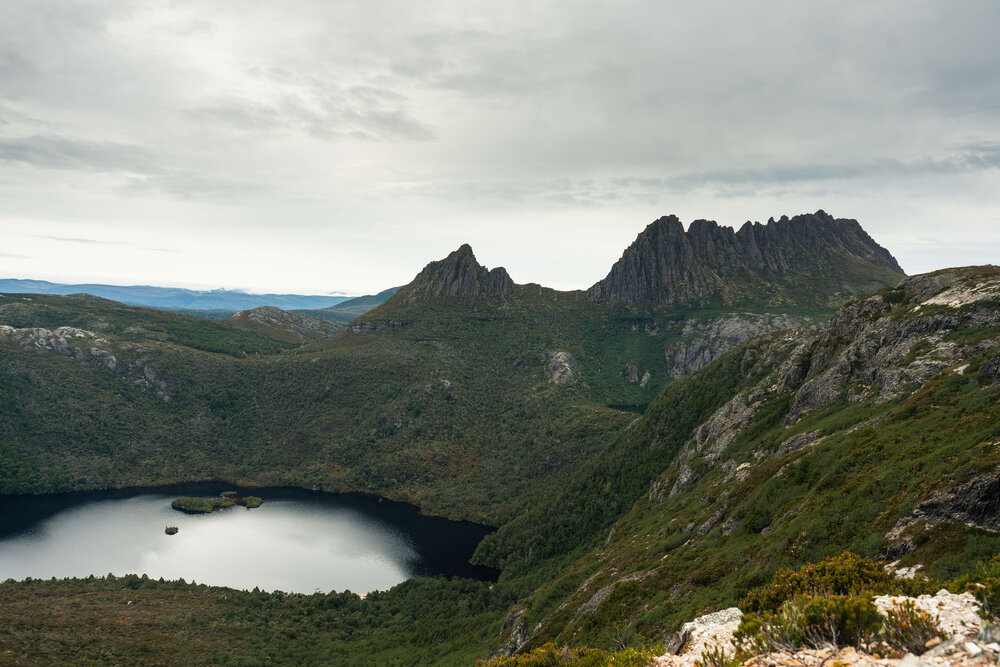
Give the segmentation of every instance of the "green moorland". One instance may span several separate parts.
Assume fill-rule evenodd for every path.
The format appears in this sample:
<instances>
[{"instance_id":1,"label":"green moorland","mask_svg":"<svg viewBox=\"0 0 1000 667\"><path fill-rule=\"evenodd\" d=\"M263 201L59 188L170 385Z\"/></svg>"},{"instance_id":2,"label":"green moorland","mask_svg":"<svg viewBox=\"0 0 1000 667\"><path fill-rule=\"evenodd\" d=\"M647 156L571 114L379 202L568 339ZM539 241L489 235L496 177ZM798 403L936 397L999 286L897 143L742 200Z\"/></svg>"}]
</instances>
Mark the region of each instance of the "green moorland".
<instances>
[{"instance_id":1,"label":"green moorland","mask_svg":"<svg viewBox=\"0 0 1000 667\"><path fill-rule=\"evenodd\" d=\"M65 665L142 664L173 665L209 664L228 665L301 664L366 665L469 665L485 655L485 649L496 636L505 610L514 600L509 594L480 582L426 578L409 580L386 592L374 592L363 598L351 592L307 595L236 590L183 582L163 582L133 575L121 577L108 576L83 579L9 581L0 585L0 608L4 621L0 630L0 664L34 664Z\"/></svg>"},{"instance_id":2,"label":"green moorland","mask_svg":"<svg viewBox=\"0 0 1000 667\"><path fill-rule=\"evenodd\" d=\"M5 493L186 480L184 470L231 480L367 491L409 500L449 516L482 518L502 528L482 544L475 558L505 568L497 584L417 579L363 601L347 594L304 596L248 593L131 578L0 583L5 616L18 619L0 633L0 648L73 664L84 654L100 662L141 662L175 649L217 663L332 661L344 664L468 664L507 641L518 624L530 634L525 650L550 642L610 650L631 644L651 646L691 616L738 603L782 566L797 566L847 549L863 555L899 557L941 580L967 575L975 562L1000 552L1000 539L986 519L959 520L958 509L940 509L930 521L905 522L936 491L970 488L1000 466L1000 305L989 290L958 305L920 303L944 289L999 280L1000 269L979 269L910 281L842 309L827 332L779 333L753 340L686 378L667 383L662 351L691 313L606 308L575 295L524 286L503 299L390 301L332 340L262 354L209 352L158 337L123 340L110 325L101 336L118 363L114 373L91 351L92 338L66 352L28 347L15 336L0 337L0 401ZM554 351L572 354L577 381L558 386L545 373ZM657 383L640 388L622 377L622 366L636 362L653 370ZM120 640L99 625L117 618L130 629ZM643 415L621 408L649 404ZM195 638L181 649L175 636Z\"/></svg>"},{"instance_id":3,"label":"green moorland","mask_svg":"<svg viewBox=\"0 0 1000 667\"><path fill-rule=\"evenodd\" d=\"M662 311L614 308L593 303L581 293L563 293L528 285L502 297L460 298L428 297L413 305L395 297L335 337L298 347L209 320L122 306L90 297L0 297L0 323L18 328L72 326L94 332L100 339L67 337L62 352L21 334L0 337L0 408L0 493L37 493L216 479L247 485L289 485L338 491L363 491L420 504L426 511L500 525L520 513L539 492L603 450L670 379L663 348L679 338L690 317L712 318L726 312L718 309ZM568 352L573 381L556 385L548 373L555 352ZM651 378L644 387L624 376L628 363L649 371ZM195 348L192 340L214 340Z\"/></svg>"}]
</instances>

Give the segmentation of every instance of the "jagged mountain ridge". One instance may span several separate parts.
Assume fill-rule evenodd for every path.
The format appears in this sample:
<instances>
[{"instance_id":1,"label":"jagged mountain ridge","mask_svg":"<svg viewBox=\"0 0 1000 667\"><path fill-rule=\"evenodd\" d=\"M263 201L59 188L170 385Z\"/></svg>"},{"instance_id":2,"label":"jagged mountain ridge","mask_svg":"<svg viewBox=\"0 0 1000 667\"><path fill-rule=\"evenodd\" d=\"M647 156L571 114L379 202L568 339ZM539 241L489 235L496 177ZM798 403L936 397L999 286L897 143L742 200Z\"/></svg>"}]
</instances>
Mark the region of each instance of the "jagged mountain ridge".
<instances>
[{"instance_id":1,"label":"jagged mountain ridge","mask_svg":"<svg viewBox=\"0 0 1000 667\"><path fill-rule=\"evenodd\" d=\"M869 236L855 219L837 219L821 210L815 213L771 219L765 224L748 222L738 230L707 220L694 220L686 231L676 215L660 217L639 234L605 278L586 290L586 295L595 302L636 307L672 308L683 307L758 307L771 310L806 305L833 309L851 298L899 282L905 275L895 258ZM471 247L465 243L442 260L430 262L411 283L401 289L400 299L409 305L425 297L502 297L523 286L515 284L502 266L490 270L478 263Z\"/></svg>"},{"instance_id":2,"label":"jagged mountain ridge","mask_svg":"<svg viewBox=\"0 0 1000 667\"><path fill-rule=\"evenodd\" d=\"M515 284L502 266L490 270L478 263L471 247L466 243L441 260L431 262L408 284L382 306L359 318L352 327L357 332L403 327L451 299L468 300L473 310L492 304L533 302L532 308L582 308L585 300L598 307L594 314L601 318L625 305L634 321L617 323L654 337L623 362L622 376L654 390L709 363L734 346L764 333L787 328L813 328L823 323L840 304L874 290L896 284L905 275L891 254L872 240L856 220L836 219L823 212L770 221L765 225L748 222L738 231L704 220L694 221L686 233L676 216L661 217L641 232L606 278L585 291L558 291L535 284ZM445 300L432 307L431 300Z\"/></svg>"},{"instance_id":3,"label":"jagged mountain ridge","mask_svg":"<svg viewBox=\"0 0 1000 667\"><path fill-rule=\"evenodd\" d=\"M677 216L665 216L650 224L624 253L606 277L588 290L590 298L633 306L646 305L666 308L692 304L787 303L789 291L799 292L807 285L814 301L837 299L859 294L902 278L905 274L890 253L873 241L856 220L836 219L821 210L813 214L784 217L764 224L747 222L737 231L706 220L693 221L686 232Z\"/></svg>"}]
</instances>

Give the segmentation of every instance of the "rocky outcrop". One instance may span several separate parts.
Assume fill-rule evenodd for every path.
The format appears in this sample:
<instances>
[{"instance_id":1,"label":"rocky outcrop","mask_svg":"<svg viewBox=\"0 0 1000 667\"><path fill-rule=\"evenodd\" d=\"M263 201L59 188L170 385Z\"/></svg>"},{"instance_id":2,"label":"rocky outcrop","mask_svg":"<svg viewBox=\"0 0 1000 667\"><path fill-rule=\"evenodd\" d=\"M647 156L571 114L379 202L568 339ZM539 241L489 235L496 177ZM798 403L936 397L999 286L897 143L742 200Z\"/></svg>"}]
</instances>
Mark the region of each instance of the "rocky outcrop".
<instances>
[{"instance_id":1,"label":"rocky outcrop","mask_svg":"<svg viewBox=\"0 0 1000 667\"><path fill-rule=\"evenodd\" d=\"M808 299L816 303L833 303L894 283L904 275L895 259L869 237L855 220L837 219L822 212L770 221L765 225L747 222L737 231L708 220L694 220L686 232L676 215L663 217L648 226L613 267L607 277L590 288L589 293L594 300L641 306L673 307L685 305L756 303L783 304Z\"/></svg>"},{"instance_id":2,"label":"rocky outcrop","mask_svg":"<svg viewBox=\"0 0 1000 667\"><path fill-rule=\"evenodd\" d=\"M0 339L10 339L18 343L22 349L41 354L53 353L85 366L89 366L109 375L130 381L135 385L150 392L167 404L173 400L169 385L161 376L159 370L144 357L144 348L134 344L123 344L113 345L108 340L89 330L65 326L52 329L40 328L17 328L7 325L0 325Z\"/></svg>"},{"instance_id":3,"label":"rocky outcrop","mask_svg":"<svg viewBox=\"0 0 1000 667\"><path fill-rule=\"evenodd\" d=\"M295 314L273 306L265 306L247 310L239 311L225 321L236 327L253 330L266 335L294 342L303 342L320 340L341 331L343 325L312 317Z\"/></svg>"},{"instance_id":4,"label":"rocky outcrop","mask_svg":"<svg viewBox=\"0 0 1000 667\"><path fill-rule=\"evenodd\" d=\"M52 352L85 363L89 360L94 360L113 374L118 372L118 362L116 357L107 347L109 342L92 331L66 326L53 329L39 328L17 328L7 325L0 325L0 337L9 337L19 342L23 350L33 350L40 353Z\"/></svg>"},{"instance_id":5,"label":"rocky outcrop","mask_svg":"<svg viewBox=\"0 0 1000 667\"><path fill-rule=\"evenodd\" d=\"M1000 285L1000 268L983 267L948 270L907 279L892 291L872 296L842 307L832 319L812 356L809 372L811 379L798 390L789 418L793 420L809 412L841 400L858 401L872 397L881 402L893 400L919 386L934 375L1000 343L1000 336L975 336L964 339L958 333L975 330L987 332L1000 325L1000 312L995 307L996 292L989 286Z\"/></svg>"},{"instance_id":6,"label":"rocky outcrop","mask_svg":"<svg viewBox=\"0 0 1000 667\"><path fill-rule=\"evenodd\" d=\"M873 603L881 614L886 615L888 611L910 601L917 610L923 611L935 619L937 627L949 637L959 636L965 639L976 639L985 624L979 614L979 605L972 593L966 592L959 594L953 594L943 588L934 595L925 594L914 598L884 595L873 597Z\"/></svg>"},{"instance_id":7,"label":"rocky outcrop","mask_svg":"<svg viewBox=\"0 0 1000 667\"><path fill-rule=\"evenodd\" d=\"M723 453L754 421L759 409L769 401L793 388L804 379L805 370L800 360L810 351L819 332L802 331L774 334L772 339L744 351L744 364L749 367L754 361L776 369L750 389L737 394L694 431L691 438L684 444L673 463L678 472L668 496L672 497L694 484L712 466L718 463ZM737 461L731 460L727 464L735 466Z\"/></svg>"},{"instance_id":8,"label":"rocky outcrop","mask_svg":"<svg viewBox=\"0 0 1000 667\"><path fill-rule=\"evenodd\" d=\"M812 329L821 326L815 318L782 315L742 313L708 320L687 320L683 326L680 340L667 346L664 351L670 369L669 374L674 380L693 372L710 363L731 349L759 335L787 329Z\"/></svg>"},{"instance_id":9,"label":"rocky outcrop","mask_svg":"<svg viewBox=\"0 0 1000 667\"><path fill-rule=\"evenodd\" d=\"M1000 533L1000 471L995 471L991 474L975 474L969 482L955 487L934 492L908 515L901 518L886 535L889 542L888 554L893 558L900 558L915 549L914 538L942 523L956 523Z\"/></svg>"},{"instance_id":10,"label":"rocky outcrop","mask_svg":"<svg viewBox=\"0 0 1000 667\"><path fill-rule=\"evenodd\" d=\"M645 388L652 378L652 373L648 370L643 369L636 363L631 362L626 364L625 369L619 373L628 381L633 384L638 384L640 388Z\"/></svg>"},{"instance_id":11,"label":"rocky outcrop","mask_svg":"<svg viewBox=\"0 0 1000 667\"><path fill-rule=\"evenodd\" d=\"M547 361L545 372L546 376L550 382L556 385L566 385L571 384L577 381L579 370L577 362L570 353L563 351L550 352L546 355Z\"/></svg>"},{"instance_id":12,"label":"rocky outcrop","mask_svg":"<svg viewBox=\"0 0 1000 667\"><path fill-rule=\"evenodd\" d=\"M669 653L679 657L683 656L688 659L679 661L676 657L664 658L659 664L691 664L700 659L705 652L717 648L721 649L728 657L734 655L733 636L743 616L742 611L735 606L721 611L698 617L684 624L678 632L668 640L666 648Z\"/></svg>"},{"instance_id":13,"label":"rocky outcrop","mask_svg":"<svg viewBox=\"0 0 1000 667\"><path fill-rule=\"evenodd\" d=\"M524 617L526 609L519 607L514 607L508 613L500 629L501 647L491 652L491 657L504 656L512 656L528 642L529 638Z\"/></svg>"},{"instance_id":14,"label":"rocky outcrop","mask_svg":"<svg viewBox=\"0 0 1000 667\"><path fill-rule=\"evenodd\" d=\"M889 611L907 603L930 616L937 627L948 639L934 639L921 657L900 652L889 658L874 655L859 647L846 646L800 649L794 652L780 651L753 656L741 664L749 666L820 667L831 664L847 666L914 667L921 665L957 665L994 664L1000 655L1000 646L996 642L996 630L991 626L985 627L978 613L980 607L971 593L953 594L943 589L934 595L922 595L916 598L897 596L877 596L871 599L879 613L886 617ZM719 664L704 660L704 655L720 653L731 661L734 653L733 638L743 613L735 607L696 618L686 624L666 642L667 653L654 659L653 664L659 667L692 667L697 664Z\"/></svg>"},{"instance_id":15,"label":"rocky outcrop","mask_svg":"<svg viewBox=\"0 0 1000 667\"><path fill-rule=\"evenodd\" d=\"M488 295L506 296L514 287L514 283L504 268L499 267L489 270L478 263L469 244L463 244L459 249L448 255L445 259L429 263L410 284L402 289L406 303L414 303L422 296L473 297Z\"/></svg>"},{"instance_id":16,"label":"rocky outcrop","mask_svg":"<svg viewBox=\"0 0 1000 667\"><path fill-rule=\"evenodd\" d=\"M751 465L734 460L721 461L723 454L758 418L758 413L769 401L786 395L792 401L784 422L790 425L806 414L842 400L887 402L906 395L943 370L964 373L969 359L1000 344L1000 335L988 335L1000 328L1000 310L995 309L990 284L1000 285L1000 268L982 267L941 272L907 279L896 288L849 304L839 310L825 330L792 331L764 337L743 352L743 365L769 357L765 364L775 369L754 386L736 394L693 433L674 460L675 475L668 494L665 488L656 488L656 498L672 497L688 488L713 466L720 465L727 477L746 476L754 465L773 457L785 455L821 440L818 431L792 436L772 451L755 451ZM943 514L956 521L1000 530L1000 522L988 526L984 517L996 512L1000 483L994 479L971 482L969 488L921 506L914 518ZM944 306L940 295L959 294L971 295L956 303L950 295L946 297L958 307ZM992 363L997 362L996 357L984 363L979 374L990 377ZM963 338L961 332L978 332ZM982 507L984 514L972 516Z\"/></svg>"}]
</instances>

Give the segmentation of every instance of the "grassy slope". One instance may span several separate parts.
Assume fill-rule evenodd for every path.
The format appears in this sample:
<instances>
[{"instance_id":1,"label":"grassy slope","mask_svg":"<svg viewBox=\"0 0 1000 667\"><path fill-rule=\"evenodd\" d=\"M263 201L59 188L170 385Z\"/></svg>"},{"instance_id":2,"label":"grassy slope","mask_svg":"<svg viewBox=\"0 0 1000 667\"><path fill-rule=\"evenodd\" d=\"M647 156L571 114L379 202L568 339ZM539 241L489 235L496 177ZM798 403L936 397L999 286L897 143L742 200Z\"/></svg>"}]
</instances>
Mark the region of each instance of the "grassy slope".
<instances>
[{"instance_id":1,"label":"grassy slope","mask_svg":"<svg viewBox=\"0 0 1000 667\"><path fill-rule=\"evenodd\" d=\"M876 558L891 547L885 534L933 491L959 486L978 474L993 473L1000 463L1000 386L977 369L1000 354L1000 330L959 330L940 332L959 345L993 340L992 347L969 358L964 375L945 369L908 396L885 404L870 398L856 403L837 403L787 424L785 417L800 382L765 401L714 465L704 466L700 480L672 497L667 492L678 478L678 467L668 465L637 497L630 511L615 524L613 531L525 600L527 627L541 624L530 645L552 640L609 647L625 636L648 642L700 612L732 606L751 586L760 585L779 567L800 565L847 549ZM651 442L650 432L686 430L681 413L672 410L673 395L692 385L730 386L732 356L741 356L743 369L765 357L761 339L668 388L651 406L645 419L604 455L604 460L620 459L603 469L621 468ZM1000 536L993 532L946 521L915 541L918 547L903 559L903 565L921 563L931 575L945 580L965 572L978 561L1000 552ZM772 453L793 435L815 432L824 438L816 444L779 456ZM579 611L600 589L613 585L609 596L590 613ZM931 316L926 307L919 315L910 307L893 316L898 318ZM725 472L748 463L745 480ZM997 308L996 302L981 302L976 308ZM935 314L958 311L936 307ZM765 376L763 386L775 380Z\"/></svg>"},{"instance_id":2,"label":"grassy slope","mask_svg":"<svg viewBox=\"0 0 1000 667\"><path fill-rule=\"evenodd\" d=\"M0 605L4 620L0 633L0 663L14 665L38 664L39 658L47 665L125 664L185 665L194 664L246 665L281 664L392 665L466 665L486 656L510 598L484 584L464 580L422 579L406 581L389 591L370 594L365 600L350 592L312 595L246 592L192 584L147 580L131 575L121 577L0 583Z\"/></svg>"}]
</instances>

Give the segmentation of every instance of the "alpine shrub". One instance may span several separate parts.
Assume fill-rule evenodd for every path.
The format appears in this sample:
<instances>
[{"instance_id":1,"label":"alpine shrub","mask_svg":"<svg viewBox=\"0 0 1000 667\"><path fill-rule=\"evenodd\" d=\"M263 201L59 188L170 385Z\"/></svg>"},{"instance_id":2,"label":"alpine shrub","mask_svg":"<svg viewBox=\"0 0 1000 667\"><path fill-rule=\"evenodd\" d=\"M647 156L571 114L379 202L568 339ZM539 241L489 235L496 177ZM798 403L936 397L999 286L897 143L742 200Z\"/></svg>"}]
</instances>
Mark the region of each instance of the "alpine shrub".
<instances>
[{"instance_id":1,"label":"alpine shrub","mask_svg":"<svg viewBox=\"0 0 1000 667\"><path fill-rule=\"evenodd\" d=\"M881 638L890 648L919 655L926 651L926 643L935 638L946 638L945 634L938 628L938 618L916 607L912 601L907 600L887 611Z\"/></svg>"}]
</instances>

